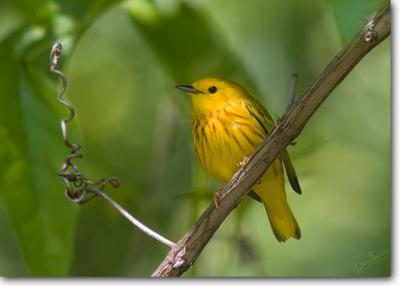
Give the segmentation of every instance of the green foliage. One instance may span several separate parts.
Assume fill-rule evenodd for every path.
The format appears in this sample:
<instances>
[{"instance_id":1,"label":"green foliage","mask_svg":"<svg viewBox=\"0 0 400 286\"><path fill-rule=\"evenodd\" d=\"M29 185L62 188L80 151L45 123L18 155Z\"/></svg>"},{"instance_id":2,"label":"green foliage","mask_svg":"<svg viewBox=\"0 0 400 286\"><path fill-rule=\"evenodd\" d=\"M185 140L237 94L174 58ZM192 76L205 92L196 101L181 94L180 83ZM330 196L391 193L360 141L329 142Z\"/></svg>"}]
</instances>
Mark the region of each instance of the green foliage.
<instances>
[{"instance_id":1,"label":"green foliage","mask_svg":"<svg viewBox=\"0 0 400 286\"><path fill-rule=\"evenodd\" d=\"M66 151L62 144L58 122L61 114L55 107L54 97L56 90L48 71L48 50L54 37L48 30L54 28L50 20L56 17L56 10L51 10L51 1L13 1L11 6L2 3L6 9L17 8L24 16L27 21L0 42L0 88L1 92L0 103L2 110L0 114L0 137L2 144L0 155L1 170L0 195L11 220L20 244L22 253L30 274L39 276L52 275L65 275L68 271L72 257L77 209L66 204L62 189L57 173ZM92 14L96 11L100 12L102 7L98 5Z\"/></svg>"},{"instance_id":2,"label":"green foliage","mask_svg":"<svg viewBox=\"0 0 400 286\"><path fill-rule=\"evenodd\" d=\"M334 15L342 40L346 44L351 41L359 30L362 25L368 21L368 17L371 16L386 4L390 2L386 0L371 0L367 1L363 0L354 0L350 1L346 0L328 0L332 6Z\"/></svg>"},{"instance_id":3,"label":"green foliage","mask_svg":"<svg viewBox=\"0 0 400 286\"><path fill-rule=\"evenodd\" d=\"M54 95L55 89L45 84L38 76L38 69L30 70L15 58L11 39L2 42L0 49L0 57L2 61L0 68L1 77L0 82L0 90L5 91L0 98L0 104L3 110L1 114L0 136L2 144L0 160L0 192L2 200L7 210L20 243L23 255L31 275L62 275L66 273L71 258L72 244L75 226L76 210L65 204L62 192L55 192L61 187L55 171L58 166L64 150L60 144L57 120L58 115L48 100ZM43 149L45 145L53 148Z\"/></svg>"},{"instance_id":4,"label":"green foliage","mask_svg":"<svg viewBox=\"0 0 400 286\"><path fill-rule=\"evenodd\" d=\"M204 15L187 4L183 3L178 7L176 13L172 16L164 15L155 7L151 5L152 13L152 20L143 19L144 8L136 2L126 8L132 16L132 20L138 30L143 36L164 65L168 73L170 73L176 82L190 83L195 78L199 78L209 75L217 74L229 78L239 78L242 80L248 76L242 65L238 59L234 57L212 28ZM185 26L185 31L180 31L181 26Z\"/></svg>"},{"instance_id":5,"label":"green foliage","mask_svg":"<svg viewBox=\"0 0 400 286\"><path fill-rule=\"evenodd\" d=\"M66 50L64 70L69 80L67 96L76 107L79 123L72 126L73 140L82 144L85 158L78 164L89 178L117 175L123 183L119 191L110 190L112 196L141 220L172 240L178 240L205 208L220 185L208 178L195 162L191 140L190 107L188 98L174 89L175 84L192 82L206 75L222 76L242 83L270 109L271 113L280 115L285 109L291 73L300 72L299 94L316 77L331 59L354 35L368 17L386 2L381 0L355 1L278 1L228 1L147 1L141 0L123 1L36 0L4 2L0 2L0 275L79 276L148 276L167 252L166 248L133 228L111 208L98 199L79 207L66 201L57 173L67 151L62 144L59 121L66 111L55 102L56 89L59 83L48 71L49 50L56 39L61 41ZM264 210L258 203L245 199L221 227L187 275L279 276L386 276L390 272L390 46L386 41L363 60L313 117L290 152L302 184L303 196L288 192L288 199L302 228L303 240L279 244L275 241ZM380 263L360 270L356 266L367 260L371 252L385 257Z\"/></svg>"}]
</instances>

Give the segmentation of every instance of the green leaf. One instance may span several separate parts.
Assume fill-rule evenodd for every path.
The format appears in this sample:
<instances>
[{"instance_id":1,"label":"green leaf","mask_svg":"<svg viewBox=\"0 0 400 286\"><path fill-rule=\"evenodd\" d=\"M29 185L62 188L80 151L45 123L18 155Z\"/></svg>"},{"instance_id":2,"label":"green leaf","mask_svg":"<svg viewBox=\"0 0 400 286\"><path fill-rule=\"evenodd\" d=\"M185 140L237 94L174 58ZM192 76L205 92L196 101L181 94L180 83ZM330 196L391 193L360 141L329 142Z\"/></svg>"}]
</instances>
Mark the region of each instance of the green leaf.
<instances>
[{"instance_id":1,"label":"green leaf","mask_svg":"<svg viewBox=\"0 0 400 286\"><path fill-rule=\"evenodd\" d=\"M0 139L2 143L0 151L0 197L8 213L20 244L24 258L30 274L39 276L50 275L65 275L68 271L72 250L77 209L66 200L63 193L63 186L58 177L57 173L66 151L63 147L59 127L59 117L53 105L49 104L49 100L56 97L55 87L51 86L42 79L38 68L32 69L18 61L14 51L14 44L17 40L13 37L1 43L0 48L0 95Z\"/></svg>"},{"instance_id":2,"label":"green leaf","mask_svg":"<svg viewBox=\"0 0 400 286\"><path fill-rule=\"evenodd\" d=\"M121 2L121 0L96 0L98 1L86 0L81 1L79 0L62 0L57 2L59 12L58 14L68 15L70 17L76 22L75 33L75 39L79 38L93 23L96 19L98 17L104 13L109 9Z\"/></svg>"},{"instance_id":3,"label":"green leaf","mask_svg":"<svg viewBox=\"0 0 400 286\"><path fill-rule=\"evenodd\" d=\"M190 83L195 80L207 76L215 75L232 79L236 79L240 82L246 82L246 86L255 87L243 65L230 51L218 35L209 24L209 20L203 15L185 3L181 3L175 14L167 16L158 11L155 6L146 1L130 1L125 5L126 9L130 14L134 24L158 57L166 70L178 83Z\"/></svg>"},{"instance_id":4,"label":"green leaf","mask_svg":"<svg viewBox=\"0 0 400 286\"><path fill-rule=\"evenodd\" d=\"M36 0L22 1L7 1L7 11L14 11L20 17L14 26L4 29L0 41L0 136L1 147L0 152L0 200L4 205L19 243L29 273L38 276L66 275L69 271L71 261L73 254L77 208L69 203L64 196L64 188L57 174L67 152L63 145L59 124L60 117L65 115L65 111L55 101L56 91L55 78L49 79L48 55L51 47L57 36L64 46L64 54L69 54L86 29L103 13L121 0L107 1L103 0L93 1L40 1Z\"/></svg>"},{"instance_id":5,"label":"green leaf","mask_svg":"<svg viewBox=\"0 0 400 286\"><path fill-rule=\"evenodd\" d=\"M50 0L8 0L8 4L13 7L20 11L25 17L25 19L28 23L37 24L45 22L48 18L50 14L54 11L55 6L53 4Z\"/></svg>"},{"instance_id":6,"label":"green leaf","mask_svg":"<svg viewBox=\"0 0 400 286\"><path fill-rule=\"evenodd\" d=\"M98 0L94 1L90 0L62 0L58 1L44 0L13 0L11 1L7 1L9 5L13 7L25 15L25 18L28 23L35 24L47 23L47 21L57 13L63 13L73 17L81 22L85 22L85 24L91 23L96 16L97 16L121 1L122 0Z\"/></svg>"},{"instance_id":7,"label":"green leaf","mask_svg":"<svg viewBox=\"0 0 400 286\"><path fill-rule=\"evenodd\" d=\"M368 17L373 16L373 14L390 1L384 0L354 0L350 1L346 0L328 0L332 7L336 23L343 42L346 43L350 42L359 30L363 23L367 23Z\"/></svg>"}]
</instances>

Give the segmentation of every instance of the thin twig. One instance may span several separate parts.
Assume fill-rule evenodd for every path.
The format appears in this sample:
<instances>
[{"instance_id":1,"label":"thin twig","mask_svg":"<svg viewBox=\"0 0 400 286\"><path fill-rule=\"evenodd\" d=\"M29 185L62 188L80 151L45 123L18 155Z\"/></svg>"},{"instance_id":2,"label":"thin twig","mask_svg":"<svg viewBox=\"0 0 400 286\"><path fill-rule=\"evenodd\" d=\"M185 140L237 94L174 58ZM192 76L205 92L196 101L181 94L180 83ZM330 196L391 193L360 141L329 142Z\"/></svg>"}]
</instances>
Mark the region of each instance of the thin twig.
<instances>
[{"instance_id":1,"label":"thin twig","mask_svg":"<svg viewBox=\"0 0 400 286\"><path fill-rule=\"evenodd\" d=\"M299 76L299 74L298 73L294 73L292 76L291 86L289 94L289 98L287 107L287 111L288 111L292 108L295 101L295 97L297 84Z\"/></svg>"},{"instance_id":2,"label":"thin twig","mask_svg":"<svg viewBox=\"0 0 400 286\"><path fill-rule=\"evenodd\" d=\"M296 91L299 74L297 73L293 73L295 74L292 74L291 86L290 88L288 100L287 109L286 111L288 111L293 107L295 100ZM296 143L298 142L294 141L289 144L292 146L296 145ZM285 166L286 168L286 165Z\"/></svg>"},{"instance_id":3,"label":"thin twig","mask_svg":"<svg viewBox=\"0 0 400 286\"><path fill-rule=\"evenodd\" d=\"M71 201L78 204L83 204L98 196L108 203L132 224L149 236L172 248L175 244L149 228L135 218L127 211L104 192L104 189L108 184L115 188L119 186L119 181L117 177L104 178L97 181L92 181L85 178L84 174L80 172L77 166L73 162L74 159L84 157L80 151L81 146L70 142L68 134L68 124L75 116L75 109L70 103L63 99L63 95L67 87L67 80L64 74L59 68L60 57L62 52L62 47L60 43L55 43L52 48L50 55L50 71L60 77L62 81L62 85L57 95L57 101L68 109L69 113L67 117L61 120L61 128L63 137L63 141L69 152L60 170L59 175L62 179L66 187L65 192L66 197Z\"/></svg>"},{"instance_id":4,"label":"thin twig","mask_svg":"<svg viewBox=\"0 0 400 286\"><path fill-rule=\"evenodd\" d=\"M323 102L365 55L387 37L390 33L390 4L388 4L376 15L370 21L360 34L356 37L352 43L338 54L313 83L309 87L304 94L281 119L266 141L259 146L246 165L240 168L221 192L221 198L217 209L213 201L203 214L193 226L169 252L165 258L154 272L152 277L159 277L180 276L193 264L205 246L224 220L240 201L253 187L271 164L282 152L301 132L308 121Z\"/></svg>"},{"instance_id":5,"label":"thin twig","mask_svg":"<svg viewBox=\"0 0 400 286\"><path fill-rule=\"evenodd\" d=\"M96 189L88 189L87 191L96 195L100 196L107 202L123 216L133 224L145 233L151 237L172 248L175 244L169 240L152 230L135 218L127 211L115 201L111 198L104 192Z\"/></svg>"}]
</instances>

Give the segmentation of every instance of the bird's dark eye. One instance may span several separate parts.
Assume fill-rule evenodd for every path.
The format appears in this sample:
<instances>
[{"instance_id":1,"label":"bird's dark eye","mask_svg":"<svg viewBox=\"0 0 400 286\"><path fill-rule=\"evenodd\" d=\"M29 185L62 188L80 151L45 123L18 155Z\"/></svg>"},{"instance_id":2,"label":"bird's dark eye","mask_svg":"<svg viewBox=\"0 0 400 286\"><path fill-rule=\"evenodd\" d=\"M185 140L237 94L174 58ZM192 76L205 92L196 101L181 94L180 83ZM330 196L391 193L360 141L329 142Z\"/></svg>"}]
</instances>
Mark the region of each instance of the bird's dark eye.
<instances>
[{"instance_id":1,"label":"bird's dark eye","mask_svg":"<svg viewBox=\"0 0 400 286\"><path fill-rule=\"evenodd\" d=\"M217 90L218 89L214 86L210 86L212 87L208 87L210 88L208 89L210 93L215 93Z\"/></svg>"}]
</instances>

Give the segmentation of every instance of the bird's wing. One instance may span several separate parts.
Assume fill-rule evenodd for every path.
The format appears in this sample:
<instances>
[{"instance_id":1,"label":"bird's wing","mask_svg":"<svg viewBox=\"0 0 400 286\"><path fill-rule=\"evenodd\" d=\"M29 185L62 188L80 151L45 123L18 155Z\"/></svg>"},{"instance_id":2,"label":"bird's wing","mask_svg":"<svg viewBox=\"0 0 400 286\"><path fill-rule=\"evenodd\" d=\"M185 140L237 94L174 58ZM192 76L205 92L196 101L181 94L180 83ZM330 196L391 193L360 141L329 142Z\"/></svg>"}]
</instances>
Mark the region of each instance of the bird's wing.
<instances>
[{"instance_id":1,"label":"bird's wing","mask_svg":"<svg viewBox=\"0 0 400 286\"><path fill-rule=\"evenodd\" d=\"M252 101L247 102L246 107L250 114L257 122L260 128L262 128L265 134L265 139L274 127L275 124L272 118L266 109L254 99L252 97Z\"/></svg>"},{"instance_id":2,"label":"bird's wing","mask_svg":"<svg viewBox=\"0 0 400 286\"><path fill-rule=\"evenodd\" d=\"M252 101L247 104L247 108L251 114L256 120L263 129L266 135L267 136L271 131L274 128L275 124L271 116L265 108L252 97ZM300 194L302 193L298 178L296 172L292 163L286 150L280 155L280 157L285 167L286 173L292 188L296 193Z\"/></svg>"}]
</instances>

